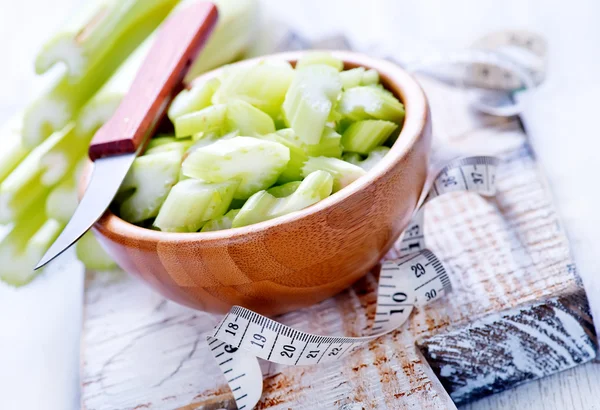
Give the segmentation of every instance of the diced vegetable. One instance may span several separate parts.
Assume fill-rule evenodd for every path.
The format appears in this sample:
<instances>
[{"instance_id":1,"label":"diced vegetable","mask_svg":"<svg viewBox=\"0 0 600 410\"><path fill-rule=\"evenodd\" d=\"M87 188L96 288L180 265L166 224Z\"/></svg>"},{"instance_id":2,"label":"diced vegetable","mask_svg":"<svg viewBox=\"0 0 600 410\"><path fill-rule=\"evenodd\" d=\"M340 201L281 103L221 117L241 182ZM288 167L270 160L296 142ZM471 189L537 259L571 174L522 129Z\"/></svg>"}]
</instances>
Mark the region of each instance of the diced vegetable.
<instances>
[{"instance_id":1,"label":"diced vegetable","mask_svg":"<svg viewBox=\"0 0 600 410\"><path fill-rule=\"evenodd\" d=\"M342 139L342 143L345 151L355 152L366 155L375 148L385 142L399 125L389 121L377 120L364 120L358 121L350 125L344 132Z\"/></svg>"},{"instance_id":2,"label":"diced vegetable","mask_svg":"<svg viewBox=\"0 0 600 410\"><path fill-rule=\"evenodd\" d=\"M175 127L175 135L178 137L188 137L199 133L206 134L214 133L220 135L221 130L225 129L227 109L227 104L220 104L218 105L210 106L196 112L194 112L177 117L174 123Z\"/></svg>"},{"instance_id":3,"label":"diced vegetable","mask_svg":"<svg viewBox=\"0 0 600 410\"><path fill-rule=\"evenodd\" d=\"M343 71L344 64L341 60L334 57L328 52L314 51L305 53L298 61L295 68L300 69L311 65L320 64L327 65L332 67L339 71Z\"/></svg>"},{"instance_id":4,"label":"diced vegetable","mask_svg":"<svg viewBox=\"0 0 600 410\"><path fill-rule=\"evenodd\" d=\"M228 68L222 79L222 84L215 96L212 103L227 103L236 100L243 100L264 112L276 119L281 113L281 109L285 96L294 76L294 71L290 64L286 62L277 63L266 61L250 67Z\"/></svg>"},{"instance_id":5,"label":"diced vegetable","mask_svg":"<svg viewBox=\"0 0 600 410\"><path fill-rule=\"evenodd\" d=\"M293 182L274 190L276 194L282 195L288 190L293 192L286 196L282 197L278 197L272 194L273 191L261 191L250 197L233 220L232 227L240 227L264 221L296 211L303 209L318 202L331 194L333 183L333 178L329 173L321 171L316 171L307 176L300 184Z\"/></svg>"},{"instance_id":6,"label":"diced vegetable","mask_svg":"<svg viewBox=\"0 0 600 410\"><path fill-rule=\"evenodd\" d=\"M268 193L277 198L281 198L286 197L290 195L296 191L301 184L301 181L293 181L288 183L270 188L267 191Z\"/></svg>"},{"instance_id":7,"label":"diced vegetable","mask_svg":"<svg viewBox=\"0 0 600 410\"><path fill-rule=\"evenodd\" d=\"M184 175L210 182L218 183L235 180L240 183L233 198L244 199L261 190L273 185L286 166L290 158L290 150L280 143L243 136L220 141L195 150L184 160L182 167Z\"/></svg>"},{"instance_id":8,"label":"diced vegetable","mask_svg":"<svg viewBox=\"0 0 600 410\"><path fill-rule=\"evenodd\" d=\"M87 269L99 271L103 271L112 269L116 267L116 263L112 259L101 246L91 231L89 231L81 238L80 238L76 244L76 254L79 260L84 264Z\"/></svg>"},{"instance_id":9,"label":"diced vegetable","mask_svg":"<svg viewBox=\"0 0 600 410\"><path fill-rule=\"evenodd\" d=\"M219 231L217 230L231 229L233 220L235 217L239 213L239 209L233 209L229 211L224 215L208 221L202 228L200 232Z\"/></svg>"},{"instance_id":10,"label":"diced vegetable","mask_svg":"<svg viewBox=\"0 0 600 410\"><path fill-rule=\"evenodd\" d=\"M338 72L330 66L319 64L309 66L297 71L295 77L286 94L283 106L283 110L287 123L296 133L305 144L318 144L333 107L333 103L337 100L341 90L341 83Z\"/></svg>"},{"instance_id":11,"label":"diced vegetable","mask_svg":"<svg viewBox=\"0 0 600 410\"><path fill-rule=\"evenodd\" d=\"M378 72L372 69L366 70L362 67L358 67L340 73L340 77L344 91L354 87L370 85L375 85L379 83L379 77Z\"/></svg>"},{"instance_id":12,"label":"diced vegetable","mask_svg":"<svg viewBox=\"0 0 600 410\"><path fill-rule=\"evenodd\" d=\"M336 158L322 157L310 157L305 164L303 168L303 175L306 176L318 170L326 171L333 176L333 192L337 192L365 174L366 172L361 168L357 166Z\"/></svg>"},{"instance_id":13,"label":"diced vegetable","mask_svg":"<svg viewBox=\"0 0 600 410\"><path fill-rule=\"evenodd\" d=\"M173 123L175 119L183 115L198 111L211 105L211 99L218 88L219 88L220 82L216 77L199 84L195 84L191 89L181 91L172 102L168 110L168 116Z\"/></svg>"},{"instance_id":14,"label":"diced vegetable","mask_svg":"<svg viewBox=\"0 0 600 410\"><path fill-rule=\"evenodd\" d=\"M272 118L264 112L244 101L240 100L234 100L227 103L227 107L226 120L227 126L226 130L237 130L242 136L253 136L262 135L275 132L275 127Z\"/></svg>"},{"instance_id":15,"label":"diced vegetable","mask_svg":"<svg viewBox=\"0 0 600 410\"><path fill-rule=\"evenodd\" d=\"M377 119L391 121L400 124L403 120L405 112L403 104L392 94L388 91L382 88L371 86L361 86L351 88L343 92L340 100L337 109L342 116L353 121L358 121L368 119Z\"/></svg>"},{"instance_id":16,"label":"diced vegetable","mask_svg":"<svg viewBox=\"0 0 600 410\"><path fill-rule=\"evenodd\" d=\"M368 171L374 167L391 149L387 147L381 146L374 149L368 154L367 158L363 160L359 154L352 152L343 154L343 160L352 164L358 166L362 168L366 171Z\"/></svg>"},{"instance_id":17,"label":"diced vegetable","mask_svg":"<svg viewBox=\"0 0 600 410\"><path fill-rule=\"evenodd\" d=\"M308 157L303 146L298 140L293 138L293 130L288 130L292 133L280 132L284 130L262 136L262 138L279 143L289 148L290 158L285 168L277 180L279 183L283 183L293 181L298 181L302 179L302 168Z\"/></svg>"},{"instance_id":18,"label":"diced vegetable","mask_svg":"<svg viewBox=\"0 0 600 410\"><path fill-rule=\"evenodd\" d=\"M220 183L210 183L193 179L186 179L178 183L172 188L155 220L154 225L163 231L170 232L197 232L205 222L223 215L228 209L237 186L237 181L231 181Z\"/></svg>"},{"instance_id":19,"label":"diced vegetable","mask_svg":"<svg viewBox=\"0 0 600 410\"><path fill-rule=\"evenodd\" d=\"M326 126L318 144L308 145L305 148L306 153L310 156L324 156L340 158L342 154L342 136L329 126Z\"/></svg>"},{"instance_id":20,"label":"diced vegetable","mask_svg":"<svg viewBox=\"0 0 600 410\"><path fill-rule=\"evenodd\" d=\"M162 205L170 190L178 182L180 164L183 153L174 150L154 153L136 158L130 170L119 189L121 193L133 190L132 194L122 201L120 208L120 214L123 219L133 223L141 222L157 216Z\"/></svg>"},{"instance_id":21,"label":"diced vegetable","mask_svg":"<svg viewBox=\"0 0 600 410\"><path fill-rule=\"evenodd\" d=\"M191 139L174 139L175 141L161 143L158 145L149 146L145 151L144 156L151 155L155 153L172 151L176 151L182 156L195 142ZM166 139L171 137L162 137L162 139Z\"/></svg>"}]
</instances>

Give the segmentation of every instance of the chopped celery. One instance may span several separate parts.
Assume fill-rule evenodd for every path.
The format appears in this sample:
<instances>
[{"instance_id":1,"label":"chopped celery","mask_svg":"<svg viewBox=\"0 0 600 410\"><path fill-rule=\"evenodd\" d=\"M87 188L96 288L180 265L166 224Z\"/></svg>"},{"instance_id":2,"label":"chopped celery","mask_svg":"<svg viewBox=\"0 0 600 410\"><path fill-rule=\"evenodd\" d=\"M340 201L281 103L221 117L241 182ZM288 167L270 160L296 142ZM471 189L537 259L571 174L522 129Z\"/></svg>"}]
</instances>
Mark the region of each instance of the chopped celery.
<instances>
[{"instance_id":1,"label":"chopped celery","mask_svg":"<svg viewBox=\"0 0 600 410\"><path fill-rule=\"evenodd\" d=\"M385 142L399 125L389 121L377 120L365 120L358 121L350 125L343 133L342 142L345 151L355 152L366 155L375 148Z\"/></svg>"},{"instance_id":2,"label":"chopped celery","mask_svg":"<svg viewBox=\"0 0 600 410\"><path fill-rule=\"evenodd\" d=\"M291 185L274 193L279 194L283 194L285 190L294 191L287 196L283 197L278 197L267 191L261 191L250 197L233 220L232 227L241 227L267 220L303 209L323 199L331 194L333 183L333 178L329 173L322 171L315 171L309 175L298 185L294 182L285 185Z\"/></svg>"},{"instance_id":3,"label":"chopped celery","mask_svg":"<svg viewBox=\"0 0 600 410\"><path fill-rule=\"evenodd\" d=\"M212 0L218 9L219 15L217 25L211 34L205 46L195 61L186 77L186 82L202 73L236 60L240 58L253 41L253 35L258 24L258 15L259 5L257 0Z\"/></svg>"},{"instance_id":4,"label":"chopped celery","mask_svg":"<svg viewBox=\"0 0 600 410\"><path fill-rule=\"evenodd\" d=\"M261 190L269 187L274 183L285 168L290 158L290 150L284 145L271 141L241 136L225 140L220 140L192 152L183 162L182 167L184 175L210 182L222 182L236 180L240 182L234 197L238 199L244 199Z\"/></svg>"},{"instance_id":5,"label":"chopped celery","mask_svg":"<svg viewBox=\"0 0 600 410\"><path fill-rule=\"evenodd\" d=\"M65 62L69 68L50 89L30 105L26 111L23 126L23 140L26 147L34 147L54 132L64 127L79 111L85 102L93 96L127 57L160 23L178 0L129 0L123 1L111 0L84 18L82 22L66 29L49 41L40 53L36 61L37 72L44 72L59 61Z\"/></svg>"},{"instance_id":6,"label":"chopped celery","mask_svg":"<svg viewBox=\"0 0 600 410\"><path fill-rule=\"evenodd\" d=\"M334 57L328 52L316 51L312 51L304 54L298 61L296 65L296 69L301 69L308 66L317 64L321 64L330 66L334 68L338 71L342 71L344 66L343 61Z\"/></svg>"},{"instance_id":7,"label":"chopped celery","mask_svg":"<svg viewBox=\"0 0 600 410\"><path fill-rule=\"evenodd\" d=\"M305 150L308 156L315 156L313 157L322 156L340 158L342 154L342 136L329 126L325 126L324 130L319 143L305 146Z\"/></svg>"},{"instance_id":8,"label":"chopped celery","mask_svg":"<svg viewBox=\"0 0 600 410\"><path fill-rule=\"evenodd\" d=\"M59 182L86 154L89 144L89 140L80 138L76 133L72 123L57 133L63 135L40 159L39 163L42 171L42 175L40 180L43 185L52 186Z\"/></svg>"},{"instance_id":9,"label":"chopped celery","mask_svg":"<svg viewBox=\"0 0 600 410\"><path fill-rule=\"evenodd\" d=\"M136 158L129 172L120 187L119 192L125 192L133 190L133 194L125 199L120 205L119 211L122 218L132 223L138 223L157 216L160 208L171 189L178 182L179 170L183 151L164 151Z\"/></svg>"},{"instance_id":10,"label":"chopped celery","mask_svg":"<svg viewBox=\"0 0 600 410\"><path fill-rule=\"evenodd\" d=\"M275 128L274 123L271 117L262 111L250 104L242 100L234 100L227 103L226 122L227 126L226 130L238 130L241 135L246 136L251 136L262 135L275 132Z\"/></svg>"},{"instance_id":11,"label":"chopped celery","mask_svg":"<svg viewBox=\"0 0 600 410\"><path fill-rule=\"evenodd\" d=\"M358 67L340 73L340 78L342 82L343 89L347 90L354 87L371 85L375 85L379 83L379 76L376 70L371 69L367 70L362 67Z\"/></svg>"},{"instance_id":12,"label":"chopped celery","mask_svg":"<svg viewBox=\"0 0 600 410\"><path fill-rule=\"evenodd\" d=\"M75 164L80 158L76 158L70 150L76 146L70 147L67 142L73 138L73 123L62 130L54 133L31 152L0 185L0 223L8 223L25 214L26 208L35 202L50 191L50 186L64 176Z\"/></svg>"},{"instance_id":13,"label":"chopped celery","mask_svg":"<svg viewBox=\"0 0 600 410\"><path fill-rule=\"evenodd\" d=\"M281 198L289 196L297 190L301 183L301 181L293 181L288 183L270 188L266 191L270 194L277 198Z\"/></svg>"},{"instance_id":14,"label":"chopped celery","mask_svg":"<svg viewBox=\"0 0 600 410\"><path fill-rule=\"evenodd\" d=\"M76 244L76 254L78 259L84 264L87 269L99 271L114 269L117 265L101 246L91 231L88 231L80 238Z\"/></svg>"},{"instance_id":15,"label":"chopped celery","mask_svg":"<svg viewBox=\"0 0 600 410\"><path fill-rule=\"evenodd\" d=\"M390 150L390 148L383 146L381 146L374 149L368 154L367 158L363 160L359 154L355 153L346 153L343 155L343 159L348 162L361 167L366 171L368 171L374 167Z\"/></svg>"},{"instance_id":16,"label":"chopped celery","mask_svg":"<svg viewBox=\"0 0 600 410\"><path fill-rule=\"evenodd\" d=\"M220 105L209 106L199 111L183 115L176 118L174 124L176 137L188 137L195 134L202 133L219 133L225 128L225 124L227 111L227 104L218 104Z\"/></svg>"},{"instance_id":17,"label":"chopped celery","mask_svg":"<svg viewBox=\"0 0 600 410\"><path fill-rule=\"evenodd\" d=\"M6 123L0 130L0 140L2 143L3 147L0 151L0 183L4 180L19 164L26 157L30 150L23 146L21 134L22 115L17 115Z\"/></svg>"},{"instance_id":18,"label":"chopped celery","mask_svg":"<svg viewBox=\"0 0 600 410\"><path fill-rule=\"evenodd\" d=\"M156 153L170 151L174 151L179 152L182 156L195 142L191 139L175 139L175 141L168 142L166 141L160 141L159 143L155 143L152 147L149 146L144 153L144 156L149 155ZM159 139L167 139L172 137L162 137Z\"/></svg>"},{"instance_id":19,"label":"chopped celery","mask_svg":"<svg viewBox=\"0 0 600 410\"><path fill-rule=\"evenodd\" d=\"M276 182L282 183L300 180L302 179L302 168L308 157L301 143L296 139L294 139L292 129L292 133L278 131L278 132L265 135L261 137L261 138L279 143L287 147L290 153L290 158L285 168Z\"/></svg>"},{"instance_id":20,"label":"chopped celery","mask_svg":"<svg viewBox=\"0 0 600 410\"><path fill-rule=\"evenodd\" d=\"M237 181L231 181L220 183L208 183L200 180L186 179L178 183L171 189L154 222L154 226L166 232L196 232L208 221L223 215L228 209L237 186Z\"/></svg>"},{"instance_id":21,"label":"chopped celery","mask_svg":"<svg viewBox=\"0 0 600 410\"><path fill-rule=\"evenodd\" d=\"M239 212L239 209L232 209L224 215L210 220L202 227L201 232L217 231L220 230L231 229L233 220Z\"/></svg>"},{"instance_id":22,"label":"chopped celery","mask_svg":"<svg viewBox=\"0 0 600 410\"><path fill-rule=\"evenodd\" d=\"M74 213L78 204L77 189L77 183L76 172L71 172L62 182L52 189L46 200L46 205L45 210L48 217L56 220L64 224L68 222Z\"/></svg>"},{"instance_id":23,"label":"chopped celery","mask_svg":"<svg viewBox=\"0 0 600 410\"><path fill-rule=\"evenodd\" d=\"M326 171L331 174L334 180L333 183L333 192L337 192L365 174L366 172L361 168L357 166L336 158L322 157L310 157L305 164L303 168L303 175L307 176L312 173L318 170Z\"/></svg>"},{"instance_id":24,"label":"chopped celery","mask_svg":"<svg viewBox=\"0 0 600 410\"><path fill-rule=\"evenodd\" d=\"M282 107L287 123L296 133L305 144L318 144L333 107L333 103L337 100L341 90L341 83L338 72L333 68L326 65L319 64L308 66L297 72L288 90Z\"/></svg>"},{"instance_id":25,"label":"chopped celery","mask_svg":"<svg viewBox=\"0 0 600 410\"><path fill-rule=\"evenodd\" d=\"M222 79L222 84L212 103L227 103L236 100L241 100L246 102L275 118L279 116L285 96L294 76L294 70L288 62L272 62L266 61L252 66L239 68L231 67L226 71Z\"/></svg>"},{"instance_id":26,"label":"chopped celery","mask_svg":"<svg viewBox=\"0 0 600 410\"><path fill-rule=\"evenodd\" d=\"M158 147L162 145L168 144L179 141L183 141L180 139L175 138L177 137L166 135L160 135L160 134L150 139L146 147L146 153L150 150L154 148Z\"/></svg>"},{"instance_id":27,"label":"chopped celery","mask_svg":"<svg viewBox=\"0 0 600 410\"><path fill-rule=\"evenodd\" d=\"M200 84L194 84L191 89L184 89L174 98L168 110L168 117L173 122L177 117L197 111L198 111L211 105L211 99L216 90L219 88L220 82L217 78L212 78Z\"/></svg>"},{"instance_id":28,"label":"chopped celery","mask_svg":"<svg viewBox=\"0 0 600 410\"><path fill-rule=\"evenodd\" d=\"M392 94L385 89L372 86L357 86L349 89L343 92L337 108L342 116L353 121L358 121L368 119L378 119L401 123L405 113L403 104Z\"/></svg>"}]
</instances>

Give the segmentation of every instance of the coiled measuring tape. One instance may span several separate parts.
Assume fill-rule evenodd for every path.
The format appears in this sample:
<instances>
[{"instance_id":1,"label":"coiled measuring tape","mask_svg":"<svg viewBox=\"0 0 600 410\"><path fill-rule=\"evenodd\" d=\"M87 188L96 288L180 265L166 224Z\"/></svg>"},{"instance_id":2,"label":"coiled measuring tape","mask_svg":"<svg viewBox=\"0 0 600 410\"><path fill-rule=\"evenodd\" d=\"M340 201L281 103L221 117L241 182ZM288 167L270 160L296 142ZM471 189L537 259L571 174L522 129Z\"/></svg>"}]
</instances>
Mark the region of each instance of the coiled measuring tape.
<instances>
[{"instance_id":1,"label":"coiled measuring tape","mask_svg":"<svg viewBox=\"0 0 600 410\"><path fill-rule=\"evenodd\" d=\"M406 322L415 306L423 306L441 298L451 290L450 279L441 261L425 247L424 224L424 205L436 197L452 192L461 191L475 192L483 196L493 196L496 191L495 182L498 159L493 157L477 156L452 161L442 169L426 184L411 222L401 236L401 255L398 259L383 262L379 278L376 313L369 335L362 337L329 336L312 334L295 329L240 306L234 306L218 325L208 340L209 347L232 391L238 409L252 409L258 402L262 393L262 373L257 358L284 365L316 365L340 360L355 349L402 326Z\"/></svg>"}]
</instances>

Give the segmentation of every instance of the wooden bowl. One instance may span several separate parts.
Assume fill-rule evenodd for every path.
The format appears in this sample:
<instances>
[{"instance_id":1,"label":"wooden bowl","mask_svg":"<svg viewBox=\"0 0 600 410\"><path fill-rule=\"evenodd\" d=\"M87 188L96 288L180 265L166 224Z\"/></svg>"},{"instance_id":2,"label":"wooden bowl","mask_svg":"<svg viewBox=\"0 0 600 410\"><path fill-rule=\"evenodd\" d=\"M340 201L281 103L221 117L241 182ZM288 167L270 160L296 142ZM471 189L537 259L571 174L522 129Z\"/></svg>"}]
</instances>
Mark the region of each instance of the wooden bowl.
<instances>
[{"instance_id":1,"label":"wooden bowl","mask_svg":"<svg viewBox=\"0 0 600 410\"><path fill-rule=\"evenodd\" d=\"M377 69L385 87L402 100L406 107L406 118L398 140L381 162L364 176L347 187L309 208L264 222L240 228L204 233L168 233L142 228L124 221L109 211L95 224L94 231L103 246L124 270L137 276L171 300L204 311L224 313L233 305L240 305L267 315L281 314L317 303L345 289L372 269L391 247L409 221L425 181L431 140L431 125L428 104L424 93L412 77L393 63L350 52L332 52L334 56L344 60L346 69L360 66ZM261 58L295 62L303 52L291 52ZM217 75L217 70L204 75L201 79ZM254 64L258 58L237 64Z\"/></svg>"}]
</instances>

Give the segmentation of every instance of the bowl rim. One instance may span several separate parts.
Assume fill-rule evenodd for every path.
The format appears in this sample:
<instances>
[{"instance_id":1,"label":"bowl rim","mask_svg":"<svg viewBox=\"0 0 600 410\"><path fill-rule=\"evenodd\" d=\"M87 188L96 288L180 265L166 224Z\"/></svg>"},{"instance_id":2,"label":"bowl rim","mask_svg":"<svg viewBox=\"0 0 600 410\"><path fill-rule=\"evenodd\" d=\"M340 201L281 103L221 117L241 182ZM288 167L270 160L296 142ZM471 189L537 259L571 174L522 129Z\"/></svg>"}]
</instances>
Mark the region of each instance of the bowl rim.
<instances>
[{"instance_id":1,"label":"bowl rim","mask_svg":"<svg viewBox=\"0 0 600 410\"><path fill-rule=\"evenodd\" d=\"M390 61L372 57L361 53L345 51L321 50L329 53L344 62L344 69L356 67L372 68L376 70L387 89L393 88L394 94L399 94L405 107L405 116L403 126L398 138L389 151L376 165L363 176L339 191L307 208L265 221L242 227L217 231L184 233L158 231L138 226L124 220L108 209L94 225L95 229L118 236L134 238L141 241L163 242L208 242L234 239L267 231L271 229L323 211L345 200L367 186L380 179L402 160L425 134L425 129L429 112L429 106L424 92L413 76L396 64ZM320 50L303 50L271 54L237 62L232 64L239 66L255 64L264 60L287 61L294 64L303 54ZM223 66L203 74L193 80L192 84L215 77L222 71Z\"/></svg>"}]
</instances>

